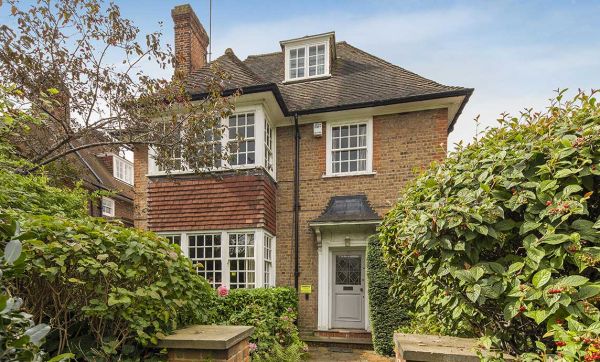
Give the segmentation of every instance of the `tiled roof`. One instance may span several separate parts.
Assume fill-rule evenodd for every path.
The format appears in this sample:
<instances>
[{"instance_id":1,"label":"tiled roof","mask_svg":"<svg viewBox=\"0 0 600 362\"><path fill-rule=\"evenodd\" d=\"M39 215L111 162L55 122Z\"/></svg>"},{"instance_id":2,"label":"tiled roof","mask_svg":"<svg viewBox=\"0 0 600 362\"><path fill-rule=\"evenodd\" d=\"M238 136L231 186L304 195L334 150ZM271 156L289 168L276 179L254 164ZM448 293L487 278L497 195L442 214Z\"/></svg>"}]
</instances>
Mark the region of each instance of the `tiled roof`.
<instances>
[{"instance_id":1,"label":"tiled roof","mask_svg":"<svg viewBox=\"0 0 600 362\"><path fill-rule=\"evenodd\" d=\"M353 195L349 196L335 196L331 198L327 206L321 215L312 222L317 223L340 222L374 221L381 220L381 217L373 210L368 201L366 195Z\"/></svg>"},{"instance_id":2,"label":"tiled roof","mask_svg":"<svg viewBox=\"0 0 600 362\"><path fill-rule=\"evenodd\" d=\"M98 187L109 191L113 191L122 196L132 201L135 195L133 186L116 179L111 172L95 154L99 150L91 148L93 149L81 149L77 153L85 168L89 169L89 172L83 172L81 176L87 182Z\"/></svg>"},{"instance_id":3,"label":"tiled roof","mask_svg":"<svg viewBox=\"0 0 600 362\"><path fill-rule=\"evenodd\" d=\"M246 92L269 89L280 96L284 114L290 115L294 113L312 113L347 108L395 103L424 99L430 99L462 95L469 97L473 90L469 88L442 85L378 58L344 42L337 42L336 47L337 58L332 62L331 77L284 83L284 56L283 52L250 56L242 62L229 48L225 54L214 61L220 68L231 74L232 79L226 83L226 89L231 90L240 89ZM208 66L191 73L188 79L188 90L193 95L201 95L206 92L204 79L211 74Z\"/></svg>"}]
</instances>

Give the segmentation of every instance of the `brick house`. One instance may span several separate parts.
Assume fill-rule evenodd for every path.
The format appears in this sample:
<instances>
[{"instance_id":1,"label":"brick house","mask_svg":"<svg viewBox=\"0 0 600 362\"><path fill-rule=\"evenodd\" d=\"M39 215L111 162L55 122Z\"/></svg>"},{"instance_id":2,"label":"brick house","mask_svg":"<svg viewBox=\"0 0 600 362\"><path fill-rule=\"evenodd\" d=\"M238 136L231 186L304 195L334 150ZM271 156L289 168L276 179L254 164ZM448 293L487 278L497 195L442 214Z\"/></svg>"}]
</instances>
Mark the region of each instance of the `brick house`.
<instances>
[{"instance_id":1,"label":"brick house","mask_svg":"<svg viewBox=\"0 0 600 362\"><path fill-rule=\"evenodd\" d=\"M186 255L205 266L197 271L215 286L224 284L232 288L279 286L293 286L311 293L299 294L299 325L302 331L347 329L370 330L365 273L365 249L367 237L374 233L382 216L389 210L403 185L414 176L414 170L445 157L448 136L473 90L442 85L373 56L345 42L337 42L333 32L280 41L280 52L250 56L241 61L230 48L214 62L232 75L226 95L240 89L243 94L236 98L236 114L222 121L229 127L221 143L234 142L239 134L245 137L238 145L238 151L223 166L218 176L176 171L167 176L157 168L150 152L144 147L135 148L135 226L161 233L180 245ZM189 5L174 7L172 14L175 25L175 48L179 69L187 74L188 89L194 99L204 98L203 80L210 74L206 64L208 36Z\"/></svg>"},{"instance_id":2,"label":"brick house","mask_svg":"<svg viewBox=\"0 0 600 362\"><path fill-rule=\"evenodd\" d=\"M134 193L133 180L133 163L114 152L101 151L93 148L78 151L72 156L73 161L77 160L79 164L79 170L78 174L83 182L83 187L90 192L101 191L111 192L110 196L104 196L95 202L90 202L88 208L89 215L114 220L119 220L126 226L133 226Z\"/></svg>"}]
</instances>

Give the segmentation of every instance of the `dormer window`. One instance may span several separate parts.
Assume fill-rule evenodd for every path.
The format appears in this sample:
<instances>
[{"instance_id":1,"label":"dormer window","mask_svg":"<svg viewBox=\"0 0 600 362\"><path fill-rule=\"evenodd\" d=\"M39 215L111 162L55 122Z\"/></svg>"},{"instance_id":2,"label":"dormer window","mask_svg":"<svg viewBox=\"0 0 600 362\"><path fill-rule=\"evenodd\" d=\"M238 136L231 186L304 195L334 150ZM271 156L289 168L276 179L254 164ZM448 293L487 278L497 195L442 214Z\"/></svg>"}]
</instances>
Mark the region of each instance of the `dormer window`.
<instances>
[{"instance_id":1,"label":"dormer window","mask_svg":"<svg viewBox=\"0 0 600 362\"><path fill-rule=\"evenodd\" d=\"M289 80L325 75L325 61L326 43L321 44L311 45L289 49Z\"/></svg>"},{"instance_id":2,"label":"dormer window","mask_svg":"<svg viewBox=\"0 0 600 362\"><path fill-rule=\"evenodd\" d=\"M285 81L294 81L312 78L325 77L330 75L330 67L331 59L334 58L335 50L334 46L335 42L333 33L322 34L284 41L280 42L284 49L285 59Z\"/></svg>"}]
</instances>

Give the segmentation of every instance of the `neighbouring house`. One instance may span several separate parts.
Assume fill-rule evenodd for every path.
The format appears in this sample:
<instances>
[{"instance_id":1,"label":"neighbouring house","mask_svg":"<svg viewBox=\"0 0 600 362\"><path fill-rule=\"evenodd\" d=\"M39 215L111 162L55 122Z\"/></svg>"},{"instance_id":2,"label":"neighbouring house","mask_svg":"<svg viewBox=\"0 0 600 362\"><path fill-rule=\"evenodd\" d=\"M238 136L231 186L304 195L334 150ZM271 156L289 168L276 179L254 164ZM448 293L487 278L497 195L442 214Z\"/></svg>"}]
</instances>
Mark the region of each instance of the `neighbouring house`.
<instances>
[{"instance_id":1,"label":"neighbouring house","mask_svg":"<svg viewBox=\"0 0 600 362\"><path fill-rule=\"evenodd\" d=\"M101 191L109 192L108 196L103 196L89 203L89 214L92 216L102 217L112 220L119 220L126 226L133 226L134 197L133 170L133 163L115 152L102 152L98 153L98 149L92 149L78 150L72 158L78 160L80 164L78 175L83 182L82 186L90 192Z\"/></svg>"},{"instance_id":2,"label":"neighbouring house","mask_svg":"<svg viewBox=\"0 0 600 362\"><path fill-rule=\"evenodd\" d=\"M448 136L474 89L442 85L390 63L342 41L337 41L333 32L280 41L281 51L250 56L241 61L230 48L213 62L232 75L225 95L241 89L242 95L236 98L236 114L222 121L229 128L220 141L224 147L230 142L238 142L237 150L228 161L223 161L220 170L209 175L175 170L168 176L155 165L151 149L139 146L135 147L135 226L161 233L180 246L188 257L203 265L197 270L216 287L223 284L233 288L251 288L275 286L295 286L299 291L299 326L304 331L369 330L365 262L366 237L374 233L383 215L390 209L403 185L414 177L415 171L446 156ZM211 74L206 64L208 36L190 6L182 5L171 10L175 26L175 48L178 70L186 73L188 90L194 99L202 99L206 94L203 80Z\"/></svg>"}]
</instances>

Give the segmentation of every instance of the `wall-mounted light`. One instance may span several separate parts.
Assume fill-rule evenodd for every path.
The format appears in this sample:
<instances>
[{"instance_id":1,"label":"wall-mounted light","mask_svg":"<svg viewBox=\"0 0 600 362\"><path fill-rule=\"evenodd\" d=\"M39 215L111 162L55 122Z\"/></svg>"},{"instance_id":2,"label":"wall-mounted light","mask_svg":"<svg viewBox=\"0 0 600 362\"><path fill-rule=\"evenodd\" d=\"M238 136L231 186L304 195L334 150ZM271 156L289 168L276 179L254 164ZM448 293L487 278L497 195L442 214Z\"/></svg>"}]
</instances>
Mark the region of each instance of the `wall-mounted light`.
<instances>
[{"instance_id":1,"label":"wall-mounted light","mask_svg":"<svg viewBox=\"0 0 600 362\"><path fill-rule=\"evenodd\" d=\"M346 236L344 240L346 248L347 247L351 246L350 245L350 240L351 240L349 236Z\"/></svg>"}]
</instances>

